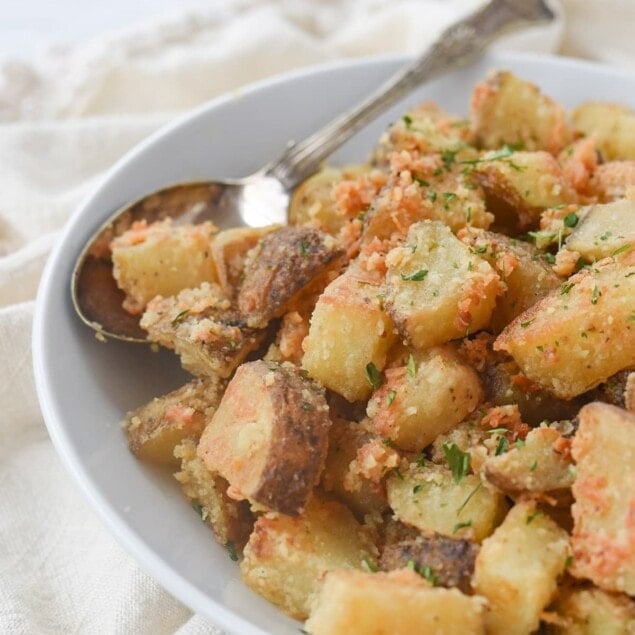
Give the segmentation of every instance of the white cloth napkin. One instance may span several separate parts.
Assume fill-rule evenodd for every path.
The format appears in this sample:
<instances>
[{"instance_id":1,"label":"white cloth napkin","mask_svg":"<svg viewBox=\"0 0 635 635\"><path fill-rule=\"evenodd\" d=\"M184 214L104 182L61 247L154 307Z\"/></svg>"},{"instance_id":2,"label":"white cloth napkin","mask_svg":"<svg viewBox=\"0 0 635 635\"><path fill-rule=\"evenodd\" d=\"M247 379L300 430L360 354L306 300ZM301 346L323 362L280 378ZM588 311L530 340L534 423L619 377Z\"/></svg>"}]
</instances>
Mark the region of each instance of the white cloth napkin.
<instances>
[{"instance_id":1,"label":"white cloth napkin","mask_svg":"<svg viewBox=\"0 0 635 635\"><path fill-rule=\"evenodd\" d=\"M104 36L79 46L51 52L38 66L0 57L0 367L0 564L0 633L219 633L217 629L163 591L112 539L66 473L53 450L39 411L32 376L30 344L34 298L42 267L66 219L107 168L126 151L175 114L260 77L340 57L399 51L417 52L458 14L480 3L476 0L226 0L210 2L211 9ZM635 42L628 31L635 18L633 0L561 0L557 24L508 39L502 46L541 51L562 51L626 65L635 63Z\"/></svg>"}]
</instances>

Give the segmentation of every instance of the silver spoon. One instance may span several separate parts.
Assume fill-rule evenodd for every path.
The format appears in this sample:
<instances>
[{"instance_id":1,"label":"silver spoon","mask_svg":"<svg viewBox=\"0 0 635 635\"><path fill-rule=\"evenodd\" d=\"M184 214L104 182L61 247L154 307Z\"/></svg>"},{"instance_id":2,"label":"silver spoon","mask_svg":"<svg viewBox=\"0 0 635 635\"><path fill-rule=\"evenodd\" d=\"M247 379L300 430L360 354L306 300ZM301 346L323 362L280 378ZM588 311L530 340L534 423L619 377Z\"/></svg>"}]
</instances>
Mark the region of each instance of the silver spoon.
<instances>
[{"instance_id":1,"label":"silver spoon","mask_svg":"<svg viewBox=\"0 0 635 635\"><path fill-rule=\"evenodd\" d=\"M112 239L130 227L133 222L144 219L149 222L170 217L181 223L196 223L211 219L217 227L258 226L285 222L291 193L296 186L318 170L322 161L360 129L416 87L436 76L465 64L481 53L493 39L513 29L551 20L555 17L546 0L491 0L482 8L448 27L422 55L397 73L365 100L304 140L290 144L281 157L254 174L241 179L178 184L152 193L116 211L91 239L78 258L72 277L71 290L74 306L80 318L101 335L131 342L146 342L146 335L139 325L139 317L131 315L122 308L124 293L117 287L113 277L108 245Z\"/></svg>"}]
</instances>

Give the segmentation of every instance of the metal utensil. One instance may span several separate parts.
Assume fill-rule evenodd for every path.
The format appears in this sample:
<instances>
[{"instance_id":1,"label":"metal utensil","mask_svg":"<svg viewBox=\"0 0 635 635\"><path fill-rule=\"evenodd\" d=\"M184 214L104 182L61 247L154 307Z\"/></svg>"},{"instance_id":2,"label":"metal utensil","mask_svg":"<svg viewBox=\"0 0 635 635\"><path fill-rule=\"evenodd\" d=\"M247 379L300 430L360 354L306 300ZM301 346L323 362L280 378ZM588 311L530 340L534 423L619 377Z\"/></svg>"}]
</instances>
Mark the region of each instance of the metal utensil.
<instances>
[{"instance_id":1,"label":"metal utensil","mask_svg":"<svg viewBox=\"0 0 635 635\"><path fill-rule=\"evenodd\" d=\"M130 227L133 222L145 219L149 222L170 217L177 223L195 223L211 220L220 228L240 226L259 226L285 222L291 193L298 184L317 171L322 161L359 130L416 87L441 74L465 64L475 58L493 39L513 29L551 20L555 17L546 0L491 0L480 9L448 27L423 54L392 77L365 100L304 140L290 144L280 157L254 174L241 179L180 184L157 191L117 210L90 240L78 258L72 277L71 290L74 306L80 318L101 335L131 342L146 342L145 332L139 326L139 318L128 313L122 307L124 296L113 278L109 247L110 241Z\"/></svg>"}]
</instances>

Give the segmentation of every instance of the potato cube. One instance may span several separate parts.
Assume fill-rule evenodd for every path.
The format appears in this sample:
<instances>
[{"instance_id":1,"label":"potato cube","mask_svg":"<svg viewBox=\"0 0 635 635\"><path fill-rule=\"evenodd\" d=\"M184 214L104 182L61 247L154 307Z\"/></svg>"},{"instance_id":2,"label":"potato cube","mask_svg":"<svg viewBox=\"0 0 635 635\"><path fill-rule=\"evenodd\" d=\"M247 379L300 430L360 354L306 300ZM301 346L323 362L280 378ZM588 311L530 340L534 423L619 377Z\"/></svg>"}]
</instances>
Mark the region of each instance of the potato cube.
<instances>
[{"instance_id":1,"label":"potato cube","mask_svg":"<svg viewBox=\"0 0 635 635\"><path fill-rule=\"evenodd\" d=\"M173 475L180 484L183 491L201 517L211 528L217 541L231 549L233 547L240 550L244 547L252 530L255 519L249 508L249 503L245 501L237 501L228 497L227 492L229 484L225 479L209 471L197 455L196 444L192 439L186 439L175 448L174 454L181 462L181 469Z\"/></svg>"},{"instance_id":2,"label":"potato cube","mask_svg":"<svg viewBox=\"0 0 635 635\"><path fill-rule=\"evenodd\" d=\"M588 136L594 136L598 147L604 158L609 161L617 159L635 159L635 113L625 106L606 102L586 102L574 109L571 116L572 122L576 129Z\"/></svg>"},{"instance_id":3,"label":"potato cube","mask_svg":"<svg viewBox=\"0 0 635 635\"><path fill-rule=\"evenodd\" d=\"M391 250L385 258L388 269L386 280L386 307L400 333L414 348L425 349L474 332L488 325L498 294L501 289L499 277L487 262L475 254L452 234L449 228L437 221L424 221L410 226L406 244Z\"/></svg>"},{"instance_id":4,"label":"potato cube","mask_svg":"<svg viewBox=\"0 0 635 635\"><path fill-rule=\"evenodd\" d=\"M149 224L142 222L135 223L130 229L112 241L113 274L119 287L126 293L124 308L135 315L141 313L149 301L157 295L168 296L174 295L184 289L198 286L204 282L213 282L217 281L216 268L211 253L211 241L217 230L212 224L208 222L197 225L172 226L170 219Z\"/></svg>"},{"instance_id":5,"label":"potato cube","mask_svg":"<svg viewBox=\"0 0 635 635\"><path fill-rule=\"evenodd\" d=\"M477 141L485 148L496 149L504 144L517 145L528 151L545 150L555 155L570 141L571 133L566 124L566 115L564 109L552 99L542 94L535 84L520 79L508 71L493 72L486 81L475 86L471 99L470 114L473 124L473 132Z\"/></svg>"},{"instance_id":6,"label":"potato cube","mask_svg":"<svg viewBox=\"0 0 635 635\"><path fill-rule=\"evenodd\" d=\"M207 417L212 415L220 400L225 385L222 381L210 379L200 379L189 382L180 388L162 397L155 398L147 404L128 413L124 423L128 437L130 449L141 460L171 465L176 467L180 464L173 454L175 446L187 437L198 439L204 428Z\"/></svg>"},{"instance_id":7,"label":"potato cube","mask_svg":"<svg viewBox=\"0 0 635 635\"><path fill-rule=\"evenodd\" d=\"M517 316L529 308L550 291L559 287L562 282L533 246L497 233L471 230L462 233L461 238L476 253L489 262L498 274L505 285L505 291L498 297L492 317L492 325L495 331L499 331Z\"/></svg>"},{"instance_id":8,"label":"potato cube","mask_svg":"<svg viewBox=\"0 0 635 635\"><path fill-rule=\"evenodd\" d=\"M335 571L328 573L310 617L305 626L305 630L312 635L410 635L424 633L450 635L480 635L485 633L483 622L483 599L476 597L469 597L454 589L435 588L413 571L406 569L387 573L370 573L359 571Z\"/></svg>"},{"instance_id":9,"label":"potato cube","mask_svg":"<svg viewBox=\"0 0 635 635\"><path fill-rule=\"evenodd\" d=\"M368 398L372 389L367 373L367 366L372 363L379 370L383 369L386 359L387 351L395 340L394 328L380 301L381 288L378 283L359 267L352 265L345 273L330 283L318 300L312 315L309 333L303 344L305 352L302 365L310 375L331 390L341 395L351 402Z\"/></svg>"},{"instance_id":10,"label":"potato cube","mask_svg":"<svg viewBox=\"0 0 635 635\"><path fill-rule=\"evenodd\" d=\"M538 628L543 611L557 592L557 579L564 571L569 552L568 535L554 521L536 509L535 503L529 501L516 504L493 535L484 541L476 560L473 584L474 591L488 600L485 618L487 632L493 635L528 635Z\"/></svg>"},{"instance_id":11,"label":"potato cube","mask_svg":"<svg viewBox=\"0 0 635 635\"><path fill-rule=\"evenodd\" d=\"M555 450L564 439L555 429L543 427L531 430L523 443L502 454L488 457L483 466L483 472L487 480L503 492L511 496L516 496L524 492L547 492L553 495L562 490L568 490L573 482L573 473L572 462L567 452Z\"/></svg>"},{"instance_id":12,"label":"potato cube","mask_svg":"<svg viewBox=\"0 0 635 635\"><path fill-rule=\"evenodd\" d=\"M483 156L476 168L476 175L485 192L488 209L492 211L495 217L494 226L500 231L513 234L523 233L538 226L540 214L543 209L576 202L578 197L575 190L568 184L556 159L547 152L519 152L508 153L502 152L492 152ZM496 159L497 155L505 158Z\"/></svg>"},{"instance_id":13,"label":"potato cube","mask_svg":"<svg viewBox=\"0 0 635 635\"><path fill-rule=\"evenodd\" d=\"M294 518L274 513L267 513L259 517L244 552L244 558L240 566L243 579L247 585L296 619L304 619L308 616L312 602L322 585L327 572L335 569L361 568L364 562L374 561L376 554L374 546L350 511L340 503L313 498L302 515Z\"/></svg>"},{"instance_id":14,"label":"potato cube","mask_svg":"<svg viewBox=\"0 0 635 635\"><path fill-rule=\"evenodd\" d=\"M574 522L572 540L574 561L571 571L577 577L587 578L606 591L621 591L635 596L635 523L633 518L635 513L635 415L617 407L597 402L583 406L579 414L580 424L572 444L572 454L577 466L577 476L572 488L573 495L576 501L572 507Z\"/></svg>"},{"instance_id":15,"label":"potato cube","mask_svg":"<svg viewBox=\"0 0 635 635\"><path fill-rule=\"evenodd\" d=\"M582 217L571 234L567 237L565 244L567 249L576 252L588 261L594 261L633 249L635 250L635 200L624 199L602 205L594 205Z\"/></svg>"},{"instance_id":16,"label":"potato cube","mask_svg":"<svg viewBox=\"0 0 635 635\"><path fill-rule=\"evenodd\" d=\"M479 405L482 399L482 390L478 376L473 368L463 362L451 345L436 347L412 356L410 371L406 365L387 369L385 373L386 380L374 394L368 405L367 413L371 420L374 431L379 435L390 440L397 447L404 450L419 451L431 443L438 435L446 432L458 424Z\"/></svg>"},{"instance_id":17,"label":"potato cube","mask_svg":"<svg viewBox=\"0 0 635 635\"><path fill-rule=\"evenodd\" d=\"M198 454L210 471L220 474L231 483L230 495L237 499L245 498L269 509L292 515L301 513L313 488L319 480L327 453L328 431L331 423L323 389L314 382L304 377L298 368L290 364L278 364L260 360L241 365L231 380L213 417L206 427L198 447Z\"/></svg>"},{"instance_id":18,"label":"potato cube","mask_svg":"<svg viewBox=\"0 0 635 635\"><path fill-rule=\"evenodd\" d=\"M212 238L211 251L216 268L218 281L225 294L229 297L233 296L237 291L243 274L247 253L258 244L259 240L269 233L276 230L279 226L272 225L264 227L240 227L232 228L221 231Z\"/></svg>"},{"instance_id":19,"label":"potato cube","mask_svg":"<svg viewBox=\"0 0 635 635\"><path fill-rule=\"evenodd\" d=\"M239 291L237 302L239 310L250 327L265 327L270 320L296 308L294 304L302 293L320 293L329 281L329 274L341 267L344 251L334 238L317 230L304 227L291 227L287 226L265 235L250 253L245 264L244 278Z\"/></svg>"},{"instance_id":20,"label":"potato cube","mask_svg":"<svg viewBox=\"0 0 635 635\"><path fill-rule=\"evenodd\" d=\"M470 474L465 476L457 483L451 471L445 467L430 464L423 467L412 465L405 474L393 473L387 480L388 501L397 518L405 523L416 527L423 532L433 531L451 537L465 537L479 542L492 533L505 514L507 506L503 495L483 484L477 476Z\"/></svg>"},{"instance_id":21,"label":"potato cube","mask_svg":"<svg viewBox=\"0 0 635 635\"><path fill-rule=\"evenodd\" d=\"M593 173L593 177L590 182L591 188L591 195L595 195L600 203L606 203L615 201L626 197L632 199L635 192L635 161L632 160L628 161L612 161L599 165Z\"/></svg>"},{"instance_id":22,"label":"potato cube","mask_svg":"<svg viewBox=\"0 0 635 635\"><path fill-rule=\"evenodd\" d=\"M569 399L592 388L617 372L635 364L635 316L633 299L635 295L635 249L614 258L605 260L572 276L560 289L552 292L518 317L500 334L494 345L495 350L504 350L512 355L525 375L563 399Z\"/></svg>"},{"instance_id":23,"label":"potato cube","mask_svg":"<svg viewBox=\"0 0 635 635\"><path fill-rule=\"evenodd\" d=\"M571 588L560 595L555 606L558 616L563 619L563 623L550 625L548 629L548 633L566 635L633 635L635 631L635 601L624 595L613 595L596 588Z\"/></svg>"},{"instance_id":24,"label":"potato cube","mask_svg":"<svg viewBox=\"0 0 635 635\"><path fill-rule=\"evenodd\" d=\"M150 341L174 350L180 356L183 367L194 375L214 378L218 376L227 378L249 353L257 349L265 335L263 331L247 328L231 305L230 301L216 284L203 283L199 288L182 290L178 295L165 298L158 296L150 302L140 322L141 327L146 330Z\"/></svg>"}]
</instances>

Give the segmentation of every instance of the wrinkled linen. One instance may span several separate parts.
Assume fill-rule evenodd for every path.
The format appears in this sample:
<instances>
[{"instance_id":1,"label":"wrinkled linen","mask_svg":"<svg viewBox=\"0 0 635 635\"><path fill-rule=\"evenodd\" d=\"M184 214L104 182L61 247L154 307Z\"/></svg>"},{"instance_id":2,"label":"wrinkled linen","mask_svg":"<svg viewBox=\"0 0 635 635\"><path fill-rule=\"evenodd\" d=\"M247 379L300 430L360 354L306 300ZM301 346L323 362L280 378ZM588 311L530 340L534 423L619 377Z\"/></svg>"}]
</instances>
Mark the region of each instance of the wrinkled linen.
<instances>
[{"instance_id":1,"label":"wrinkled linen","mask_svg":"<svg viewBox=\"0 0 635 635\"><path fill-rule=\"evenodd\" d=\"M57 458L46 431L36 399L32 371L30 344L35 293L44 263L71 212L118 158L143 138L176 115L215 96L265 76L338 58L381 53L418 51L458 14L479 4L476 0L275 0L210 0L210 10L180 15L56 51L35 64L0 57L0 364L0 523L0 633L220 633L209 621L193 614L142 571L105 530ZM635 41L627 31L635 19L635 7L630 0L561 0L556 24L507 38L499 47L546 52L558 51L624 65L635 64Z\"/></svg>"}]
</instances>

